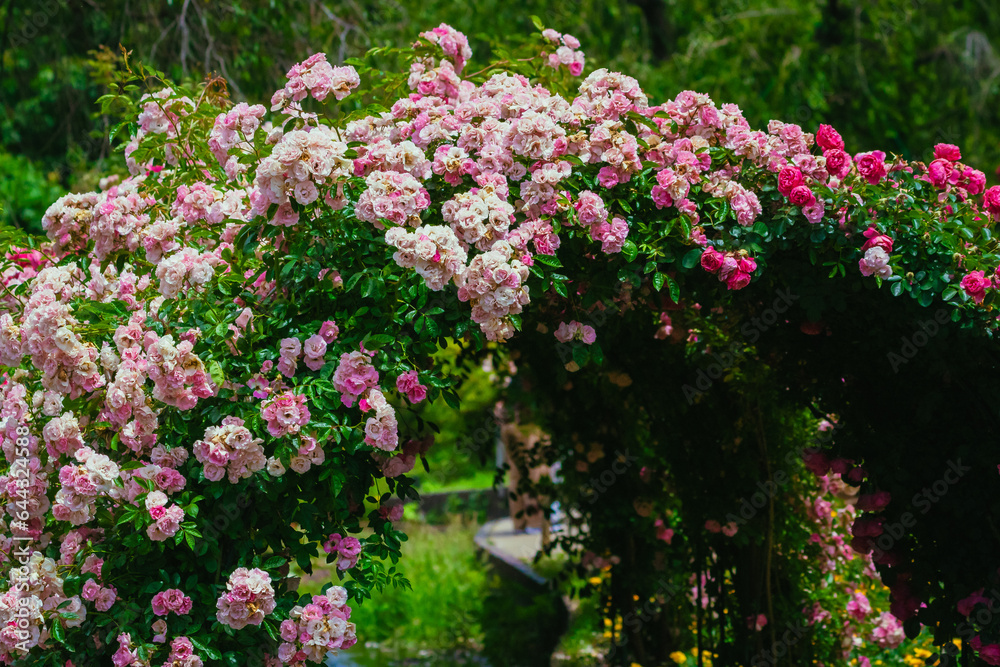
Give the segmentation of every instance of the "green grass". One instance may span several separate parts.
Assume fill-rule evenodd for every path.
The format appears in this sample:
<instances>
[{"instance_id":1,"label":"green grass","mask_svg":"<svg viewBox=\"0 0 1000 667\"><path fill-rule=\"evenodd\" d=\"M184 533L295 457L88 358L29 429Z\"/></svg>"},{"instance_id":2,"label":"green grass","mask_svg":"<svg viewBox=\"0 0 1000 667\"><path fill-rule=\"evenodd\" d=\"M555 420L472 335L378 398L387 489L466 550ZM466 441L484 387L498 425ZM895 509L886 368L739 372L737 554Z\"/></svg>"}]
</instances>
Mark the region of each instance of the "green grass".
<instances>
[{"instance_id":1,"label":"green grass","mask_svg":"<svg viewBox=\"0 0 1000 667\"><path fill-rule=\"evenodd\" d=\"M482 642L481 609L487 583L486 565L476 554L473 539L478 525L455 522L439 527L411 522L403 527L410 539L403 545L403 555L398 569L411 583L413 590L388 589L353 607L351 620L356 623L360 641L378 643L391 654L414 656L424 649L435 652L478 647ZM323 582L313 584L318 591Z\"/></svg>"},{"instance_id":2,"label":"green grass","mask_svg":"<svg viewBox=\"0 0 1000 667\"><path fill-rule=\"evenodd\" d=\"M496 472L492 469L470 470L465 476L459 478L444 480L438 479L431 475L422 476L418 475L420 479L419 488L421 494L469 490L489 489L493 484Z\"/></svg>"}]
</instances>

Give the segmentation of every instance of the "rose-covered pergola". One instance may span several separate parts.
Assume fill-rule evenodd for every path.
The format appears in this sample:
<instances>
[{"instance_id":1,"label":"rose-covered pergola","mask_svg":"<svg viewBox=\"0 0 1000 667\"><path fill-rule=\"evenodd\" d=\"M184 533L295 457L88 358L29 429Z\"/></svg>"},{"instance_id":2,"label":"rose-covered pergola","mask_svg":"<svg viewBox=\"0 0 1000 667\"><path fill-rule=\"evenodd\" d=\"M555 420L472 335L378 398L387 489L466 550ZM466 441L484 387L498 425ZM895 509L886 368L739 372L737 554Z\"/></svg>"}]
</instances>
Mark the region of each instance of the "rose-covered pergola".
<instances>
[{"instance_id":1,"label":"rose-covered pergola","mask_svg":"<svg viewBox=\"0 0 1000 667\"><path fill-rule=\"evenodd\" d=\"M755 131L736 107L687 90L661 105L651 104L634 78L599 68L581 80L585 60L575 37L541 29L522 48L473 74L466 37L442 24L405 51L381 51L409 65L403 73L372 71L362 63L334 68L321 53L293 67L269 106L230 103L218 81L141 93L156 78L132 69L105 103L135 106L122 126L129 177L105 179L99 192L65 195L45 213L45 243L9 230L0 307L0 442L5 456L0 658L24 665L305 664L358 641L348 606L400 581L399 499L416 496L408 473L426 450L431 429L410 408L428 398L454 402L461 373L438 354L453 339L470 354L510 349L519 367L511 393L553 436L538 456L562 464L563 480L542 490L591 528L557 542L585 573L605 573L581 592L602 594L621 627L612 660L662 660L693 618L698 644L729 664L786 663L851 654L833 643L782 641L783 623L801 617L804 598L820 604L814 577L865 553L892 591L892 612L872 616L855 594L848 628L889 646L929 625L939 646L961 637L965 657L1000 665L1000 627L987 592L996 582L995 407L997 254L991 226L1000 215L1000 193L950 145L937 145L931 164L911 163L876 150L850 155L835 129L822 124L814 134L777 120ZM306 570L322 552L346 577L322 595L299 598L289 565ZM809 498L848 484L862 493L833 520ZM828 435L806 451L805 466L821 477L819 492L798 455L819 428ZM746 517L740 507L763 485L766 501ZM599 489L587 481L607 469L617 476ZM929 513L909 498L927 485ZM389 109L352 102L355 98L391 100ZM688 601L670 578L695 587Z\"/></svg>"}]
</instances>

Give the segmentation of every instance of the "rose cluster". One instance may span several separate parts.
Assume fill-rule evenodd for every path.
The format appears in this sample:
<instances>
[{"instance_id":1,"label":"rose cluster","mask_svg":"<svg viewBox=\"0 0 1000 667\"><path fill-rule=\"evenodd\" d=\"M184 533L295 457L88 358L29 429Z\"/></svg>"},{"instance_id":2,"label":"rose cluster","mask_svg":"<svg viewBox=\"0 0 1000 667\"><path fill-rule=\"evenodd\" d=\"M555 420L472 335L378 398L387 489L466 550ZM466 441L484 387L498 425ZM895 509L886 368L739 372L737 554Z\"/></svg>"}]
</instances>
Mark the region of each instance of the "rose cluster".
<instances>
[{"instance_id":1,"label":"rose cluster","mask_svg":"<svg viewBox=\"0 0 1000 667\"><path fill-rule=\"evenodd\" d=\"M725 283L729 290L738 290L744 288L750 283L752 274L757 268L756 261L743 251L721 253L713 247L709 246L703 251L700 261L702 267L710 273L717 274L720 281Z\"/></svg>"},{"instance_id":2,"label":"rose cluster","mask_svg":"<svg viewBox=\"0 0 1000 667\"><path fill-rule=\"evenodd\" d=\"M295 667L304 667L306 662L323 663L330 651L349 648L357 642L355 623L350 622L351 609L347 604L347 592L343 587L333 586L322 595L315 595L309 604L293 607L288 618L281 623L280 634L282 641L278 648L278 657L285 664Z\"/></svg>"},{"instance_id":3,"label":"rose cluster","mask_svg":"<svg viewBox=\"0 0 1000 667\"><path fill-rule=\"evenodd\" d=\"M230 574L226 586L226 592L221 595L217 602L217 621L236 630L242 629L248 625L260 625L268 614L272 613L276 607L275 592L271 584L271 578L268 573L258 568L249 569L242 567Z\"/></svg>"},{"instance_id":4,"label":"rose cluster","mask_svg":"<svg viewBox=\"0 0 1000 667\"><path fill-rule=\"evenodd\" d=\"M508 243L501 241L494 244L490 251L477 255L458 279L458 299L472 303L472 319L481 326L488 339L501 342L514 335L514 326L510 316L520 313L529 300L529 293L527 283L528 267L513 257L513 250Z\"/></svg>"},{"instance_id":5,"label":"rose cluster","mask_svg":"<svg viewBox=\"0 0 1000 667\"><path fill-rule=\"evenodd\" d=\"M266 464L266 458L262 445L263 439L254 437L241 418L228 416L222 419L221 425L208 427L203 438L192 444L192 451L199 462L203 465L204 477L210 481L220 481L224 475L228 475L229 482L236 484L239 480L251 477L256 472L264 468Z\"/></svg>"},{"instance_id":6,"label":"rose cluster","mask_svg":"<svg viewBox=\"0 0 1000 667\"><path fill-rule=\"evenodd\" d=\"M408 232L402 227L393 227L387 231L385 237L386 243L397 249L393 256L394 261L402 268L413 268L431 290L439 291L457 275L464 271L467 259L467 253L461 242L451 228L443 226L425 226L412 232Z\"/></svg>"}]
</instances>

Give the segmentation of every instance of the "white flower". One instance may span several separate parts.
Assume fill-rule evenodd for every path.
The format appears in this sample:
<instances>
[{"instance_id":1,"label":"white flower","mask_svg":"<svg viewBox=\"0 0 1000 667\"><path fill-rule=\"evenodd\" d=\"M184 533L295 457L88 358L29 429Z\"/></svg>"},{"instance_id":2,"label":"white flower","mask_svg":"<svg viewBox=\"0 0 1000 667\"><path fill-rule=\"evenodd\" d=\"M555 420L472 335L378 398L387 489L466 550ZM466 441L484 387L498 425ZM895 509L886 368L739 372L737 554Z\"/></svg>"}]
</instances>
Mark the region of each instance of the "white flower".
<instances>
[{"instance_id":1,"label":"white flower","mask_svg":"<svg viewBox=\"0 0 1000 667\"><path fill-rule=\"evenodd\" d=\"M267 461L267 472L273 477L280 477L287 471L279 459L270 456Z\"/></svg>"},{"instance_id":2,"label":"white flower","mask_svg":"<svg viewBox=\"0 0 1000 667\"><path fill-rule=\"evenodd\" d=\"M167 495L161 491L152 491L146 496L145 505L148 511L154 507L167 505L168 499Z\"/></svg>"}]
</instances>

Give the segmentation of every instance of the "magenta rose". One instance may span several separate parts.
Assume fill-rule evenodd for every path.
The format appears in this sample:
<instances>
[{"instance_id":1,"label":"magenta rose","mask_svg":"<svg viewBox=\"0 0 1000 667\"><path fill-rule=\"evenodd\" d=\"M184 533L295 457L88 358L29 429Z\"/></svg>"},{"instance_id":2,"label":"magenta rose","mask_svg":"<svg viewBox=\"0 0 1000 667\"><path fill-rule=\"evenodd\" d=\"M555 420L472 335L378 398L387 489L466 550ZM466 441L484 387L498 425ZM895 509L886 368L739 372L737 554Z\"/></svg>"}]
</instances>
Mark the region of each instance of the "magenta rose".
<instances>
[{"instance_id":1,"label":"magenta rose","mask_svg":"<svg viewBox=\"0 0 1000 667\"><path fill-rule=\"evenodd\" d=\"M970 195L980 194L984 191L986 180L985 174L981 171L967 167L962 173L962 177L964 180L964 187Z\"/></svg>"},{"instance_id":2,"label":"magenta rose","mask_svg":"<svg viewBox=\"0 0 1000 667\"><path fill-rule=\"evenodd\" d=\"M826 166L829 173L833 176L839 179L843 179L850 171L852 160L849 154L839 149L832 149L824 152L824 156L826 160Z\"/></svg>"},{"instance_id":3,"label":"magenta rose","mask_svg":"<svg viewBox=\"0 0 1000 667\"><path fill-rule=\"evenodd\" d=\"M804 184L804 179L800 170L796 167L790 166L786 166L779 171L778 180L778 190L784 197L789 197L794 188Z\"/></svg>"},{"instance_id":4,"label":"magenta rose","mask_svg":"<svg viewBox=\"0 0 1000 667\"><path fill-rule=\"evenodd\" d=\"M934 154L936 159L942 159L954 162L959 161L961 157L960 149L956 145L939 143L935 145Z\"/></svg>"},{"instance_id":5,"label":"magenta rose","mask_svg":"<svg viewBox=\"0 0 1000 667\"><path fill-rule=\"evenodd\" d=\"M888 505L891 500L891 494L886 491L879 491L872 493L859 495L854 508L859 511L869 511L874 512L882 510Z\"/></svg>"},{"instance_id":6,"label":"magenta rose","mask_svg":"<svg viewBox=\"0 0 1000 667\"><path fill-rule=\"evenodd\" d=\"M877 537L883 533L883 517L863 516L855 520L851 527L852 535L856 537Z\"/></svg>"},{"instance_id":7,"label":"magenta rose","mask_svg":"<svg viewBox=\"0 0 1000 667\"><path fill-rule=\"evenodd\" d=\"M983 271L973 271L963 277L960 284L963 289L974 302L978 304L982 303L985 297L985 293L987 288L991 287L992 283L990 279L986 278Z\"/></svg>"},{"instance_id":8,"label":"magenta rose","mask_svg":"<svg viewBox=\"0 0 1000 667\"><path fill-rule=\"evenodd\" d=\"M883 249L888 253L891 253L893 249L893 240L888 236L881 233L874 227L869 227L863 234L867 240L862 247L862 251L866 251L872 247L879 247Z\"/></svg>"},{"instance_id":9,"label":"magenta rose","mask_svg":"<svg viewBox=\"0 0 1000 667\"><path fill-rule=\"evenodd\" d=\"M738 270L731 273L726 283L728 289L733 291L741 289L749 285L751 278L750 274Z\"/></svg>"},{"instance_id":10,"label":"magenta rose","mask_svg":"<svg viewBox=\"0 0 1000 667\"><path fill-rule=\"evenodd\" d=\"M711 273L716 273L721 267L723 263L723 254L719 252L712 247L707 247L703 253L700 261L702 268Z\"/></svg>"},{"instance_id":11,"label":"magenta rose","mask_svg":"<svg viewBox=\"0 0 1000 667\"><path fill-rule=\"evenodd\" d=\"M873 549L872 540L867 537L855 537L850 540L850 547L856 552L860 554L867 554L871 553Z\"/></svg>"},{"instance_id":12,"label":"magenta rose","mask_svg":"<svg viewBox=\"0 0 1000 667\"><path fill-rule=\"evenodd\" d=\"M993 186L984 192L984 206L994 219L1000 219L1000 186Z\"/></svg>"},{"instance_id":13,"label":"magenta rose","mask_svg":"<svg viewBox=\"0 0 1000 667\"><path fill-rule=\"evenodd\" d=\"M885 157L885 153L881 151L871 151L873 152L859 154L855 156L855 161L859 172L869 183L874 185L879 183L886 176Z\"/></svg>"},{"instance_id":14,"label":"magenta rose","mask_svg":"<svg viewBox=\"0 0 1000 667\"><path fill-rule=\"evenodd\" d=\"M722 264L719 270L718 276L720 281L727 281L734 272L738 271L738 263L736 258L731 253L727 253L723 258Z\"/></svg>"},{"instance_id":15,"label":"magenta rose","mask_svg":"<svg viewBox=\"0 0 1000 667\"><path fill-rule=\"evenodd\" d=\"M806 466L814 475L821 476L826 475L830 468L830 461L825 453L815 450L807 450L803 455L803 459Z\"/></svg>"},{"instance_id":16,"label":"magenta rose","mask_svg":"<svg viewBox=\"0 0 1000 667\"><path fill-rule=\"evenodd\" d=\"M751 274L757 269L757 264L754 258L750 257L742 257L737 260L737 266L738 270L745 273Z\"/></svg>"},{"instance_id":17,"label":"magenta rose","mask_svg":"<svg viewBox=\"0 0 1000 667\"><path fill-rule=\"evenodd\" d=\"M1000 665L1000 645L996 644L983 645L978 655L981 660L990 665Z\"/></svg>"},{"instance_id":18,"label":"magenta rose","mask_svg":"<svg viewBox=\"0 0 1000 667\"><path fill-rule=\"evenodd\" d=\"M832 149L840 150L844 150L844 143L840 134L830 125L821 124L816 134L816 142L824 151Z\"/></svg>"},{"instance_id":19,"label":"magenta rose","mask_svg":"<svg viewBox=\"0 0 1000 667\"><path fill-rule=\"evenodd\" d=\"M937 159L932 161L928 168L928 177L932 184L938 187L944 187L948 182L952 172L952 165L948 160L942 159Z\"/></svg>"},{"instance_id":20,"label":"magenta rose","mask_svg":"<svg viewBox=\"0 0 1000 667\"><path fill-rule=\"evenodd\" d=\"M831 471L835 474L845 474L850 468L853 465L851 461L842 458L832 459L830 465Z\"/></svg>"},{"instance_id":21,"label":"magenta rose","mask_svg":"<svg viewBox=\"0 0 1000 667\"><path fill-rule=\"evenodd\" d=\"M808 186L800 185L792 189L789 198L792 204L802 207L815 203L816 199L814 194Z\"/></svg>"}]
</instances>

